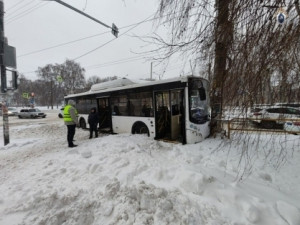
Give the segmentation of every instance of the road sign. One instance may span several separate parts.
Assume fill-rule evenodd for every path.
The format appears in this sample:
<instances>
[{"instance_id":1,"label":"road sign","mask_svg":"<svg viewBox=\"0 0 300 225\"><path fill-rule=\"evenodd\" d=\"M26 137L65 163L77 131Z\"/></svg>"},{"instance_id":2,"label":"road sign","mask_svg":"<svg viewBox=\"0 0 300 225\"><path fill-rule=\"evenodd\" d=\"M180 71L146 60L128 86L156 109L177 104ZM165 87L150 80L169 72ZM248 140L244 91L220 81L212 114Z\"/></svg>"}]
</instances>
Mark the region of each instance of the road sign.
<instances>
[{"instance_id":1,"label":"road sign","mask_svg":"<svg viewBox=\"0 0 300 225\"><path fill-rule=\"evenodd\" d=\"M29 93L22 93L22 97L28 99L29 95Z\"/></svg>"},{"instance_id":2,"label":"road sign","mask_svg":"<svg viewBox=\"0 0 300 225\"><path fill-rule=\"evenodd\" d=\"M283 24L288 16L287 12L283 9L285 8L282 8L282 7L278 9L276 13L276 19L279 24Z\"/></svg>"},{"instance_id":3,"label":"road sign","mask_svg":"<svg viewBox=\"0 0 300 225\"><path fill-rule=\"evenodd\" d=\"M63 80L62 76L57 76L56 78L59 83L63 82Z\"/></svg>"}]
</instances>

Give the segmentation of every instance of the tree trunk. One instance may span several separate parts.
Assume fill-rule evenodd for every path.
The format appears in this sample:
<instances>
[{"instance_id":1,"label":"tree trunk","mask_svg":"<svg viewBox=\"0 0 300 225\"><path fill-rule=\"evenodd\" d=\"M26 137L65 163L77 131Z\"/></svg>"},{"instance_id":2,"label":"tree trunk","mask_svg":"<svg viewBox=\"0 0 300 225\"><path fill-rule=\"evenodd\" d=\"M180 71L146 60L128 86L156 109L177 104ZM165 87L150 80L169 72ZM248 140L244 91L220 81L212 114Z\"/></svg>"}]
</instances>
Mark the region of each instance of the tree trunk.
<instances>
[{"instance_id":1,"label":"tree trunk","mask_svg":"<svg viewBox=\"0 0 300 225\"><path fill-rule=\"evenodd\" d=\"M226 70L228 50L230 46L232 40L233 32L232 23L229 22L229 8L230 0L216 0L216 10L217 12L215 36L216 41L215 52L215 57L214 76L212 84L212 97L211 95L213 109L212 110L213 115L212 128L213 133L221 131L221 123L220 121L222 117L222 110L223 88L227 73L227 70Z\"/></svg>"}]
</instances>

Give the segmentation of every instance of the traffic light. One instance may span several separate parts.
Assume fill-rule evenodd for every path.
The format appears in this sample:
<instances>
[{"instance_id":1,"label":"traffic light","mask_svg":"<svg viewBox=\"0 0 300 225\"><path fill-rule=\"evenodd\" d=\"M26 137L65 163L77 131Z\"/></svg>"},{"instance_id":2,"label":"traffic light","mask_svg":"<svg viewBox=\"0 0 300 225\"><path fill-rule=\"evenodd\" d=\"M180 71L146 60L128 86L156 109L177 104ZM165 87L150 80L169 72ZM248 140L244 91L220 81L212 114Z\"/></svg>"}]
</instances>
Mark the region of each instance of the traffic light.
<instances>
[{"instance_id":1,"label":"traffic light","mask_svg":"<svg viewBox=\"0 0 300 225\"><path fill-rule=\"evenodd\" d=\"M112 31L111 31L113 35L117 38L118 36L119 31L116 25L113 23L112 26Z\"/></svg>"}]
</instances>

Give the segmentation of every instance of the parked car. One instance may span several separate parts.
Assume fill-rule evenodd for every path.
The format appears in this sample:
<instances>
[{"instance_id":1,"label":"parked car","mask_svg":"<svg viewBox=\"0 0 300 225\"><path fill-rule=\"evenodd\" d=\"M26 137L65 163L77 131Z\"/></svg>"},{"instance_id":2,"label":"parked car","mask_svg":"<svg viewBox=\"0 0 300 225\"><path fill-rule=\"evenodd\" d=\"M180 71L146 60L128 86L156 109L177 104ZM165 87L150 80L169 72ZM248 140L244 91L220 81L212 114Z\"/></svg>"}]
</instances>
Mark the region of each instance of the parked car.
<instances>
[{"instance_id":1,"label":"parked car","mask_svg":"<svg viewBox=\"0 0 300 225\"><path fill-rule=\"evenodd\" d=\"M18 115L18 111L17 108L13 107L9 107L8 106L7 111L8 116L17 116ZM2 109L2 106L1 106L0 111L0 115L1 117L3 113Z\"/></svg>"},{"instance_id":2,"label":"parked car","mask_svg":"<svg viewBox=\"0 0 300 225\"><path fill-rule=\"evenodd\" d=\"M300 134L300 121L294 122L296 121L292 122L294 121L288 121L290 122L286 122L284 125L283 129L288 132L296 134Z\"/></svg>"},{"instance_id":3,"label":"parked car","mask_svg":"<svg viewBox=\"0 0 300 225\"><path fill-rule=\"evenodd\" d=\"M283 128L283 126L287 121L288 123L288 119L300 119L300 109L295 108L291 107L281 107L276 106L272 107L266 108L256 112L250 113L249 117L253 123L258 124L265 128L269 129L278 127Z\"/></svg>"},{"instance_id":4,"label":"parked car","mask_svg":"<svg viewBox=\"0 0 300 225\"><path fill-rule=\"evenodd\" d=\"M275 103L275 106L288 107L299 108L300 110L300 103L299 102L296 102L292 103Z\"/></svg>"},{"instance_id":5,"label":"parked car","mask_svg":"<svg viewBox=\"0 0 300 225\"><path fill-rule=\"evenodd\" d=\"M17 116L18 115L18 111L17 108L13 107L8 107L8 116Z\"/></svg>"},{"instance_id":6,"label":"parked car","mask_svg":"<svg viewBox=\"0 0 300 225\"><path fill-rule=\"evenodd\" d=\"M64 112L64 108L65 107L61 108L59 113L58 116L59 118L63 118Z\"/></svg>"},{"instance_id":7,"label":"parked car","mask_svg":"<svg viewBox=\"0 0 300 225\"><path fill-rule=\"evenodd\" d=\"M29 108L27 109L21 109L19 114L18 115L19 118L45 118L46 116L46 114L37 108Z\"/></svg>"}]
</instances>

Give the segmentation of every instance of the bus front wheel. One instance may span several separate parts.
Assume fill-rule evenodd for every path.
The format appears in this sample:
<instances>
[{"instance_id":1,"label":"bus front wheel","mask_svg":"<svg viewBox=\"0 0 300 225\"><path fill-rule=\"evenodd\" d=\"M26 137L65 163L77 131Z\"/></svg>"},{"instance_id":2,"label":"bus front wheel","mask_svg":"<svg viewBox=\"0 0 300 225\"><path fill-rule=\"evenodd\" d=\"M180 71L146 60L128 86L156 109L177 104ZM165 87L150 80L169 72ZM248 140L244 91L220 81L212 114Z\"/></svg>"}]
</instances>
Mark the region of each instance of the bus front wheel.
<instances>
[{"instance_id":1,"label":"bus front wheel","mask_svg":"<svg viewBox=\"0 0 300 225\"><path fill-rule=\"evenodd\" d=\"M149 130L147 126L143 123L142 122L138 122L136 123L135 123L132 129L132 134L147 134L148 137L149 135Z\"/></svg>"}]
</instances>

